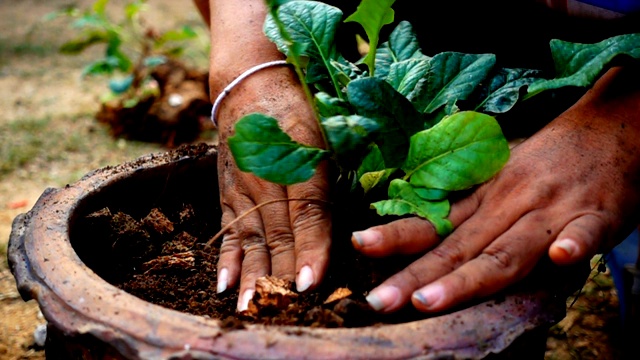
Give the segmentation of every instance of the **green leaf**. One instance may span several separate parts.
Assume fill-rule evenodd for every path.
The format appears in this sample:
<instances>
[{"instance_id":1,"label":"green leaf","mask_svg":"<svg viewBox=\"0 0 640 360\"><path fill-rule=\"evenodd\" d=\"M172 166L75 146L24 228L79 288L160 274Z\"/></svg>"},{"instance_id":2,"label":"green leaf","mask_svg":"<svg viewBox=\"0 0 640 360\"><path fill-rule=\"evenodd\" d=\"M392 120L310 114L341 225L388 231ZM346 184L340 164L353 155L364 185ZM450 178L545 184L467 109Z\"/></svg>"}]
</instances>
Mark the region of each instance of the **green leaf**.
<instances>
[{"instance_id":1,"label":"green leaf","mask_svg":"<svg viewBox=\"0 0 640 360\"><path fill-rule=\"evenodd\" d=\"M396 169L388 169L386 168L380 151L377 145L371 143L369 151L362 161L357 171L357 178L365 193L366 193L376 186L385 182Z\"/></svg>"},{"instance_id":2,"label":"green leaf","mask_svg":"<svg viewBox=\"0 0 640 360\"><path fill-rule=\"evenodd\" d=\"M112 74L119 66L119 59L112 57L107 57L93 62L88 65L83 69L82 76L92 75L91 76L97 75Z\"/></svg>"},{"instance_id":3,"label":"green leaf","mask_svg":"<svg viewBox=\"0 0 640 360\"><path fill-rule=\"evenodd\" d=\"M109 27L105 20L98 16L94 14L85 14L71 23L71 27L79 29L87 27L91 27L103 29L108 29Z\"/></svg>"},{"instance_id":4,"label":"green leaf","mask_svg":"<svg viewBox=\"0 0 640 360\"><path fill-rule=\"evenodd\" d=\"M147 6L146 2L142 0L138 0L132 2L125 5L125 15L127 19L132 19L146 8Z\"/></svg>"},{"instance_id":5,"label":"green leaf","mask_svg":"<svg viewBox=\"0 0 640 360\"><path fill-rule=\"evenodd\" d=\"M466 54L455 52L444 52L436 55L430 60L430 68L427 77L421 80L419 87L416 91L416 96L413 102L417 109L425 113L430 113L443 106L451 105L457 101L466 100L488 75L495 63L495 54Z\"/></svg>"},{"instance_id":6,"label":"green leaf","mask_svg":"<svg viewBox=\"0 0 640 360\"><path fill-rule=\"evenodd\" d=\"M109 39L108 44L106 50L106 57L118 60L117 61L117 67L120 71L127 72L131 69L133 63L129 56L122 51L121 48L122 40L118 34L114 32L108 32L107 35Z\"/></svg>"},{"instance_id":7,"label":"green leaf","mask_svg":"<svg viewBox=\"0 0 640 360\"><path fill-rule=\"evenodd\" d=\"M373 134L379 127L378 123L365 117L357 115L344 116L344 114L327 118L323 118L321 123L323 127L328 140L333 151L338 155L347 154L368 145Z\"/></svg>"},{"instance_id":8,"label":"green leaf","mask_svg":"<svg viewBox=\"0 0 640 360\"><path fill-rule=\"evenodd\" d=\"M376 50L378 46L380 31L384 25L391 24L394 20L394 11L391 7L396 0L361 0L357 10L344 21L347 22L357 22L363 27L368 38L370 48L368 53L364 60L368 67L371 76L375 76L375 60Z\"/></svg>"},{"instance_id":9,"label":"green leaf","mask_svg":"<svg viewBox=\"0 0 640 360\"><path fill-rule=\"evenodd\" d=\"M287 31L290 41L281 32L277 22L271 14L267 15L264 27L264 32L269 39L276 44L279 50L287 56L304 57L308 57L308 68L314 67L314 77L307 77L307 80L318 81L323 78L318 73L328 76L335 90L334 96L342 97L339 80L335 69L331 64L331 60L339 61L339 55L336 49L334 41L337 28L342 18L342 11L335 7L316 1L288 1L277 8L277 16Z\"/></svg>"},{"instance_id":10,"label":"green leaf","mask_svg":"<svg viewBox=\"0 0 640 360\"><path fill-rule=\"evenodd\" d=\"M342 115L347 116L352 114L349 104L345 101L339 98L333 97L328 94L324 92L318 92L314 97L315 102L318 114L321 118L328 118L333 116Z\"/></svg>"},{"instance_id":11,"label":"green leaf","mask_svg":"<svg viewBox=\"0 0 640 360\"><path fill-rule=\"evenodd\" d=\"M303 145L294 141L279 128L277 120L271 117L261 114L248 114L238 121L235 126L235 135L228 138L228 145L240 170L253 173L257 176L275 183L286 185L303 182L312 177L319 162L328 156L328 151Z\"/></svg>"},{"instance_id":12,"label":"green leaf","mask_svg":"<svg viewBox=\"0 0 640 360\"><path fill-rule=\"evenodd\" d=\"M133 82L133 74L128 76L121 79L110 79L109 83L109 87L112 92L116 94L121 94L127 91L131 86Z\"/></svg>"},{"instance_id":13,"label":"green leaf","mask_svg":"<svg viewBox=\"0 0 640 360\"><path fill-rule=\"evenodd\" d=\"M556 69L556 78L549 80L541 80L529 86L527 98L546 90L555 89L567 86L575 86L584 87L593 84L607 64L618 55L627 55L640 60L640 33L615 36L594 44L586 44L572 43L555 39L550 42L551 50Z\"/></svg>"},{"instance_id":14,"label":"green leaf","mask_svg":"<svg viewBox=\"0 0 640 360\"><path fill-rule=\"evenodd\" d=\"M381 44L376 51L375 64L375 76L386 78L390 71L391 64L411 59L427 60L431 59L422 53L419 44L418 40L410 23L406 21L401 21L391 33L388 41Z\"/></svg>"},{"instance_id":15,"label":"green leaf","mask_svg":"<svg viewBox=\"0 0 640 360\"><path fill-rule=\"evenodd\" d=\"M347 86L350 81L359 78L363 76L361 69L354 64L341 57L340 56L338 61L331 59L331 64L333 67L337 76L337 79L342 86Z\"/></svg>"},{"instance_id":16,"label":"green leaf","mask_svg":"<svg viewBox=\"0 0 640 360\"><path fill-rule=\"evenodd\" d=\"M351 81L347 88L348 99L355 109L357 114L373 119L380 124L380 129L374 141L380 147L384 160L388 167L399 167L406 157L410 136L423 129L424 122L421 115L403 95L398 92L388 83L382 79L374 77L368 77Z\"/></svg>"},{"instance_id":17,"label":"green leaf","mask_svg":"<svg viewBox=\"0 0 640 360\"><path fill-rule=\"evenodd\" d=\"M429 70L430 64L427 59L409 59L391 64L390 70L386 81L390 83L397 91L406 97L410 102L416 95L417 85L427 74Z\"/></svg>"},{"instance_id":18,"label":"green leaf","mask_svg":"<svg viewBox=\"0 0 640 360\"><path fill-rule=\"evenodd\" d=\"M93 4L93 11L97 14L103 16L105 15L105 11L106 7L109 2L109 0L96 0Z\"/></svg>"},{"instance_id":19,"label":"green leaf","mask_svg":"<svg viewBox=\"0 0 640 360\"><path fill-rule=\"evenodd\" d=\"M439 236L447 236L453 229L453 225L447 218L450 211L450 205L448 200L436 201L428 201L422 198L409 183L400 179L395 179L391 181L388 192L389 200L385 200L373 203L372 207L376 209L379 215L395 215L399 216L410 215L417 215L430 221L434 226Z\"/></svg>"},{"instance_id":20,"label":"green leaf","mask_svg":"<svg viewBox=\"0 0 640 360\"><path fill-rule=\"evenodd\" d=\"M497 114L507 112L518 102L522 88L526 87L541 78L541 72L537 70L521 69L511 69L505 68L499 70L493 78L487 83L489 84L480 97L484 99L475 109L479 111Z\"/></svg>"},{"instance_id":21,"label":"green leaf","mask_svg":"<svg viewBox=\"0 0 640 360\"><path fill-rule=\"evenodd\" d=\"M95 44L100 43L104 43L108 41L108 37L104 32L100 31L92 31L84 37L72 40L65 43L59 49L61 53L71 55L77 54L81 52L87 48Z\"/></svg>"},{"instance_id":22,"label":"green leaf","mask_svg":"<svg viewBox=\"0 0 640 360\"><path fill-rule=\"evenodd\" d=\"M496 120L488 115L471 111L463 111L447 117L430 129L415 134L411 139L409 153L403 168L412 185L420 187L440 189L452 191L465 189L488 180L498 172L508 160L510 152L508 145Z\"/></svg>"},{"instance_id":23,"label":"green leaf","mask_svg":"<svg viewBox=\"0 0 640 360\"><path fill-rule=\"evenodd\" d=\"M160 45L170 41L182 41L192 39L197 37L197 33L191 27L187 26L183 26L182 28L167 31L161 35L159 39L156 41L157 45Z\"/></svg>"},{"instance_id":24,"label":"green leaf","mask_svg":"<svg viewBox=\"0 0 640 360\"><path fill-rule=\"evenodd\" d=\"M437 201L446 199L449 193L448 191L440 189L422 188L414 188L414 190L418 196L425 200L432 201Z\"/></svg>"}]
</instances>

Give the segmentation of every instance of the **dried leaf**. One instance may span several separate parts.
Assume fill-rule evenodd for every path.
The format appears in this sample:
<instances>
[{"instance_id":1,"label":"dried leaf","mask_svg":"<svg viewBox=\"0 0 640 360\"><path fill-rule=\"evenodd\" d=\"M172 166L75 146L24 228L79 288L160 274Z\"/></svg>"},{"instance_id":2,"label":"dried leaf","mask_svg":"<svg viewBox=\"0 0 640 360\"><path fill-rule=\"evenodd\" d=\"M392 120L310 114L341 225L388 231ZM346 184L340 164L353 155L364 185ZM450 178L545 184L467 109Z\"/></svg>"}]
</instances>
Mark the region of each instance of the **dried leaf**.
<instances>
[{"instance_id":1,"label":"dried leaf","mask_svg":"<svg viewBox=\"0 0 640 360\"><path fill-rule=\"evenodd\" d=\"M256 290L254 296L248 305L248 309L245 311L245 315L251 315L255 316L263 310L261 309L272 309L284 310L293 302L297 299L298 294L291 290L292 282L271 276L266 276L256 279Z\"/></svg>"},{"instance_id":2,"label":"dried leaf","mask_svg":"<svg viewBox=\"0 0 640 360\"><path fill-rule=\"evenodd\" d=\"M352 294L351 290L347 288L338 288L326 299L324 303L326 304L340 300L346 298Z\"/></svg>"}]
</instances>

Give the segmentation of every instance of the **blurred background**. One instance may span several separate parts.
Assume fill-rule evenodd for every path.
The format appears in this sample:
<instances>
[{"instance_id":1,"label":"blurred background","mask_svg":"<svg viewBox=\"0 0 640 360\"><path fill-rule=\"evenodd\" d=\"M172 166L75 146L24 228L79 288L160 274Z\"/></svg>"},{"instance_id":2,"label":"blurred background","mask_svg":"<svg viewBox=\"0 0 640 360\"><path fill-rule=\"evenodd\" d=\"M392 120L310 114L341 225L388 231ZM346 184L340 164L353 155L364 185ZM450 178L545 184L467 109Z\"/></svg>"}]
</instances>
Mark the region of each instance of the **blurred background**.
<instances>
[{"instance_id":1,"label":"blurred background","mask_svg":"<svg viewBox=\"0 0 640 360\"><path fill-rule=\"evenodd\" d=\"M6 260L6 247L14 217L30 209L43 191L49 187L61 187L77 180L91 170L135 159L146 154L165 151L185 143L216 142L216 134L208 120L211 107L207 91L209 38L207 28L191 1L154 0L150 1L102 0L0 0L0 320L0 359L44 359L44 354L34 341L34 332L39 324L45 323L34 302L24 303L18 294Z\"/></svg>"}]
</instances>

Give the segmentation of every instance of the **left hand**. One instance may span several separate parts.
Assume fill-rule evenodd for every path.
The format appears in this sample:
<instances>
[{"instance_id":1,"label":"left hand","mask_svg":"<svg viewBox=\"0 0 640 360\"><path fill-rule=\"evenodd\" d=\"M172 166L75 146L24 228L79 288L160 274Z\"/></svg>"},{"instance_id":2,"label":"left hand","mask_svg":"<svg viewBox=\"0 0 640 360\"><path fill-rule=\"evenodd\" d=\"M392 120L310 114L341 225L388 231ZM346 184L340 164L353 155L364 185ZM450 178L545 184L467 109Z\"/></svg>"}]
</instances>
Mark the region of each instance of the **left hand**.
<instances>
[{"instance_id":1,"label":"left hand","mask_svg":"<svg viewBox=\"0 0 640 360\"><path fill-rule=\"evenodd\" d=\"M612 247L626 236L637 223L636 214L640 206L640 90L621 85L620 69L614 69L607 74L576 104L536 134L513 149L511 158L503 170L493 179L481 186L469 196L452 205L450 218L455 228L454 232L441 242L430 222L417 218L404 219L356 233L352 239L354 246L366 255L379 256L427 252L420 258L373 290L366 298L374 309L383 312L395 311L411 301L417 309L427 312L441 311L475 298L491 295L522 279L546 253L558 265L572 264Z\"/></svg>"}]
</instances>

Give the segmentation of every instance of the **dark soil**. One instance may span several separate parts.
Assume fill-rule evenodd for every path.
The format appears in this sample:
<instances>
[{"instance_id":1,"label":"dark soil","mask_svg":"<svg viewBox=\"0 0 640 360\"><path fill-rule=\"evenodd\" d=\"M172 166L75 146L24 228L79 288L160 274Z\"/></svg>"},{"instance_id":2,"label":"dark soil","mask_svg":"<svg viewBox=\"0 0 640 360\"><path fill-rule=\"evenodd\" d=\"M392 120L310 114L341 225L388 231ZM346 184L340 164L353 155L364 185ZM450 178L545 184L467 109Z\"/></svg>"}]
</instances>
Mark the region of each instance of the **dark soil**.
<instances>
[{"instance_id":1,"label":"dark soil","mask_svg":"<svg viewBox=\"0 0 640 360\"><path fill-rule=\"evenodd\" d=\"M206 243L219 231L219 215L214 208L219 205L204 201L185 202L180 197L146 209L119 209L106 207L93 212L80 221L79 227L100 238L92 242L92 252L100 254L101 259L85 258L83 248L77 249L84 261L106 280L118 287L146 301L178 311L225 320L227 326L242 326L242 322L278 325L296 325L318 327L349 327L368 326L380 323L395 323L421 319L427 316L410 308L390 316L374 313L365 301L367 292L413 259L407 257L379 260L363 257L352 248L349 238L352 231L372 221L374 214L366 208L356 210L349 206L335 206L334 215L339 219L350 219L348 228L334 229L334 242L329 270L321 286L313 292L288 296L283 306L260 305L257 298L270 296L258 290L254 300L259 309L253 314L236 312L238 290L216 295L216 270L219 242L207 249ZM352 292L349 296L325 303L328 298L338 289L343 292ZM363 214L362 218L356 219L353 214ZM98 252L94 246L101 246ZM339 224L345 221L334 221Z\"/></svg>"}]
</instances>

